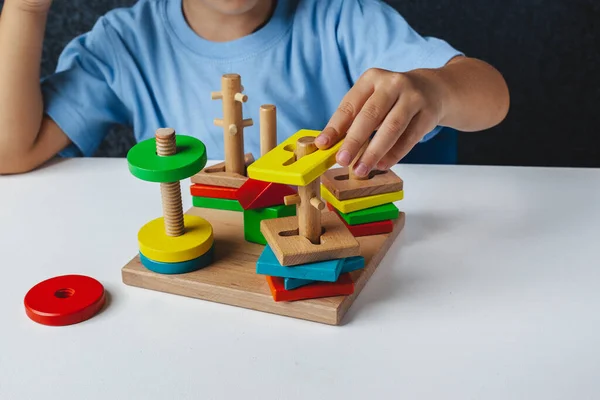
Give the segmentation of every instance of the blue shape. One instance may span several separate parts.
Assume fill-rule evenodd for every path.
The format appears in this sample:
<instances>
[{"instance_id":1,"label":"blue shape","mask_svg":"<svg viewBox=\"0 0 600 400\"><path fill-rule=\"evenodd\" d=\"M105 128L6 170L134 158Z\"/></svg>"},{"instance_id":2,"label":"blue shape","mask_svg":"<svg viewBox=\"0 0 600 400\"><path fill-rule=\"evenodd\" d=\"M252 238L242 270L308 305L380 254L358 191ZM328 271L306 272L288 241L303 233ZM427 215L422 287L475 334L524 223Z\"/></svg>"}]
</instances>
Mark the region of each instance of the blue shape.
<instances>
[{"instance_id":1,"label":"blue shape","mask_svg":"<svg viewBox=\"0 0 600 400\"><path fill-rule=\"evenodd\" d=\"M162 274L182 274L192 272L208 266L213 262L214 252L214 244L206 253L195 259L189 261L170 263L154 261L145 256L140 252L140 258L142 265L151 271Z\"/></svg>"},{"instance_id":2,"label":"blue shape","mask_svg":"<svg viewBox=\"0 0 600 400\"><path fill-rule=\"evenodd\" d=\"M270 246L266 246L263 252L257 262L256 272L259 274L285 278L309 279L321 281L334 282L338 280L342 267L342 259L311 263L290 267L282 266L277 259Z\"/></svg>"},{"instance_id":3,"label":"blue shape","mask_svg":"<svg viewBox=\"0 0 600 400\"><path fill-rule=\"evenodd\" d=\"M341 259L342 263L342 268L340 273L346 273L350 272L364 268L364 257L359 256ZM301 279L289 278L284 278L284 286L286 290L290 290L316 282L316 280Z\"/></svg>"}]
</instances>

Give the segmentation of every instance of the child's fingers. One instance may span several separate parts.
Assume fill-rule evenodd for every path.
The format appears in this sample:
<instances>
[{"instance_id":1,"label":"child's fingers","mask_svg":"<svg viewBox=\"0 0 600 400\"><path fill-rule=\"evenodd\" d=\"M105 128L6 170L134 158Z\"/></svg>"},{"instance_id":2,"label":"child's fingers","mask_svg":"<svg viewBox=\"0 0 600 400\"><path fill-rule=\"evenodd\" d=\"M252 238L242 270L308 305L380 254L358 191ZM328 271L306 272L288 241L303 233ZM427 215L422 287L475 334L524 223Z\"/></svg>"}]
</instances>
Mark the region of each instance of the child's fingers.
<instances>
[{"instance_id":1,"label":"child's fingers","mask_svg":"<svg viewBox=\"0 0 600 400\"><path fill-rule=\"evenodd\" d=\"M376 168L380 170L387 170L396 164L409 153L412 149L421 139L425 134L433 129L430 118L425 117L424 113L420 112L415 115L402 135L390 150L377 164Z\"/></svg>"},{"instance_id":2,"label":"child's fingers","mask_svg":"<svg viewBox=\"0 0 600 400\"><path fill-rule=\"evenodd\" d=\"M348 166L358 154L360 149L385 118L398 99L398 94L388 89L381 88L375 91L367 101L359 112L348 130L346 138L337 155L337 162L343 166ZM372 157L373 148L370 144L362 157ZM357 168L362 169L365 167L357 166ZM369 172L368 170L365 175Z\"/></svg>"},{"instance_id":3,"label":"child's fingers","mask_svg":"<svg viewBox=\"0 0 600 400\"><path fill-rule=\"evenodd\" d=\"M327 125L315 140L316 146L321 149L325 149L331 147L345 137L347 132L358 113L374 91L374 87L373 83L361 77L343 98L339 106L330 119Z\"/></svg>"},{"instance_id":4,"label":"child's fingers","mask_svg":"<svg viewBox=\"0 0 600 400\"><path fill-rule=\"evenodd\" d=\"M392 108L377 131L367 149L356 164L355 171L356 175L361 176L366 176L391 149L405 131L413 118L418 113L418 108L405 97L401 97Z\"/></svg>"}]
</instances>

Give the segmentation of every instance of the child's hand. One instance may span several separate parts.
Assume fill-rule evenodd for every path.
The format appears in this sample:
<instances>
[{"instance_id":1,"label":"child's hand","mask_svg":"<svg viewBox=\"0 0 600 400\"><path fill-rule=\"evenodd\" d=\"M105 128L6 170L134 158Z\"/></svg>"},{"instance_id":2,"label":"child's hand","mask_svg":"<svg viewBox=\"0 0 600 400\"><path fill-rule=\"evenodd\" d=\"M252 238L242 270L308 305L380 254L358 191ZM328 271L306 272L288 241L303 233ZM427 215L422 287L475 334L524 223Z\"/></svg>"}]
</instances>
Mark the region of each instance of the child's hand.
<instances>
[{"instance_id":1,"label":"child's hand","mask_svg":"<svg viewBox=\"0 0 600 400\"><path fill-rule=\"evenodd\" d=\"M345 136L345 140L337 155L337 162L343 166L348 166L356 156L364 143L369 139L373 131L377 131L361 158L355 165L355 173L359 176L365 176L374 168L382 170L389 169L405 156L423 137L437 126L441 118L443 84L437 80L434 70L417 70L406 73L399 73L378 69L370 69L363 74L343 99L339 107L330 120L327 126L317 138L316 143L319 148L329 148Z\"/></svg>"}]
</instances>

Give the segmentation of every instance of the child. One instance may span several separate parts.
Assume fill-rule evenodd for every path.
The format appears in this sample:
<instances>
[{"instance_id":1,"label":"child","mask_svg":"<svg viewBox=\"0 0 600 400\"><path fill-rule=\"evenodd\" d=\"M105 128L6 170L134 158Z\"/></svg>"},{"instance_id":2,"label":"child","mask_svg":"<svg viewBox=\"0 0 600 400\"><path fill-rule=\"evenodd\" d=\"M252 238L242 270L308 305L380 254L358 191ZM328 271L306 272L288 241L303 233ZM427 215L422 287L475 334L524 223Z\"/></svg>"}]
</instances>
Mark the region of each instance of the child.
<instances>
[{"instance_id":1,"label":"child","mask_svg":"<svg viewBox=\"0 0 600 400\"><path fill-rule=\"evenodd\" d=\"M509 109L509 95L504 79L495 69L484 62L466 57L440 39L420 37L394 9L378 0L141 0L131 8L116 9L99 19L91 31L73 40L62 53L56 73L39 83L39 71L44 29L51 0L5 0L0 26L0 173L22 173L33 169L55 156L93 155L111 125L118 123L132 125L137 141L152 137L158 127L173 127L178 133L196 136L207 145L209 159L224 159L222 130L211 122L222 114L220 101L211 101L210 92L219 90L222 73L239 73L249 99L244 105L244 115L257 121L260 104L277 105L279 142L302 128L323 130L316 143L323 149L347 137L336 157L339 164L347 167L374 131L378 131L355 167L357 175L366 175L372 168L387 169L404 157L418 142L430 139L444 126L463 131L483 130L501 122ZM259 134L246 129L246 151L259 155Z\"/></svg>"}]
</instances>

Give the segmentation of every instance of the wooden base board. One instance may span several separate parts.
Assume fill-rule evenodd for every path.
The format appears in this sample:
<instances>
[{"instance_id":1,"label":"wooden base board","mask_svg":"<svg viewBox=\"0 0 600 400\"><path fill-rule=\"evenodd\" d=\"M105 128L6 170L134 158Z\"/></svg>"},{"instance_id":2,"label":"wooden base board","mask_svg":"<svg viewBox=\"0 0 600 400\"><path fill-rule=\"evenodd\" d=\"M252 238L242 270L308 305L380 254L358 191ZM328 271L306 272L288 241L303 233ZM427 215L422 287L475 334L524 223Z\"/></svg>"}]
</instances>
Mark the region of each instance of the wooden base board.
<instances>
[{"instance_id":1,"label":"wooden base board","mask_svg":"<svg viewBox=\"0 0 600 400\"><path fill-rule=\"evenodd\" d=\"M405 214L401 213L398 219L394 221L395 227L393 233L357 238L361 247L361 254L365 259L365 268L351 273L352 278L355 283L355 289L353 295L291 302L274 302L268 284L264 276L256 274L256 262L265 246L246 242L243 235L243 214L238 212L192 208L188 214L201 216L213 224L215 243L214 263L204 269L181 275L164 275L153 272L143 267L138 256L134 257L122 270L123 282L127 285L226 304L296 318L333 325L340 325L343 317L361 291L404 226Z\"/></svg>"}]
</instances>

